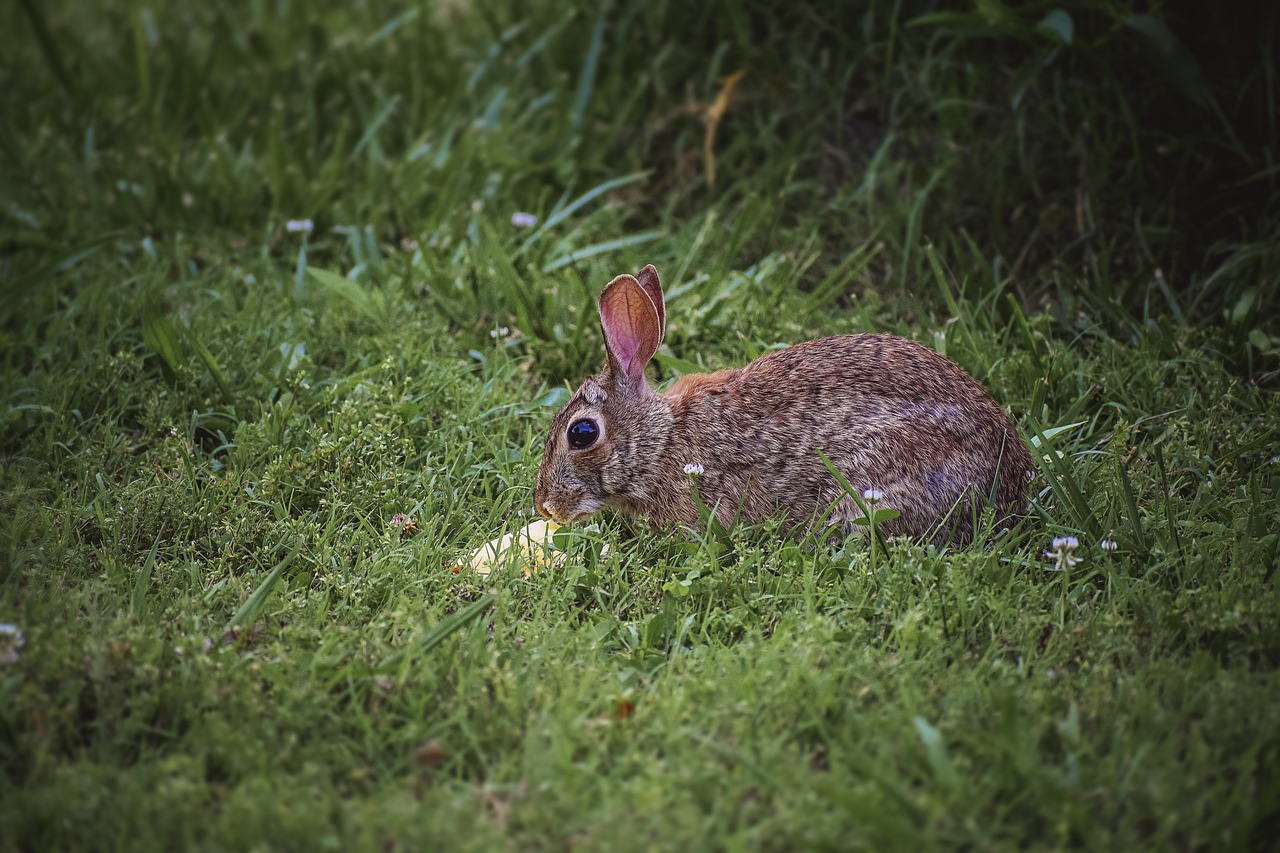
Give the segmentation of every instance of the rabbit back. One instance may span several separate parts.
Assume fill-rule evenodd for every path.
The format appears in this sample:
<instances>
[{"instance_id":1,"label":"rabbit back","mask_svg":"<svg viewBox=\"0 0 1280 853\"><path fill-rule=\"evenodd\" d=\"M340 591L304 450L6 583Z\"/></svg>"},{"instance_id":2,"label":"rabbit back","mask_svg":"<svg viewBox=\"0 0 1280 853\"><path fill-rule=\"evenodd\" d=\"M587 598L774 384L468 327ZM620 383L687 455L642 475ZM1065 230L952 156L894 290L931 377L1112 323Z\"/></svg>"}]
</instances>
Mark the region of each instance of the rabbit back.
<instances>
[{"instance_id":1,"label":"rabbit back","mask_svg":"<svg viewBox=\"0 0 1280 853\"><path fill-rule=\"evenodd\" d=\"M780 511L799 523L836 504L830 520L847 525L864 514L827 469L816 451L821 450L860 496L867 489L881 493L877 504L899 510L900 516L882 526L887 534L926 536L937 541L969 541L976 510L991 502L1003 521L1017 515L1024 502L1031 457L1008 417L975 379L946 358L913 341L885 334L842 335L803 343L767 355L738 370L682 377L664 395L675 415L670 433L675 457L703 466L697 485L700 496L725 522L737 515L756 521Z\"/></svg>"}]
</instances>

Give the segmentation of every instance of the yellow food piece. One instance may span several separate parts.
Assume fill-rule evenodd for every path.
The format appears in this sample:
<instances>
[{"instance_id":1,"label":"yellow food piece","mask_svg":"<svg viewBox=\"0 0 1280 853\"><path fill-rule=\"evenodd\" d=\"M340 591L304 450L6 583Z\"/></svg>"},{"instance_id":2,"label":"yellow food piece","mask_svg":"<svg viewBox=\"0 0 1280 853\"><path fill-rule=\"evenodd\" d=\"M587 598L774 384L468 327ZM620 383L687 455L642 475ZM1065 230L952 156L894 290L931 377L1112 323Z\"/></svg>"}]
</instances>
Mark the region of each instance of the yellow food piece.
<instances>
[{"instance_id":1,"label":"yellow food piece","mask_svg":"<svg viewBox=\"0 0 1280 853\"><path fill-rule=\"evenodd\" d=\"M475 551L467 560L467 565L479 574L488 575L494 568L510 563L518 565L526 576L532 571L553 568L562 564L565 556L563 552L553 548L551 542L552 534L561 526L555 522L547 520L537 520L518 531L504 535L488 542Z\"/></svg>"}]
</instances>

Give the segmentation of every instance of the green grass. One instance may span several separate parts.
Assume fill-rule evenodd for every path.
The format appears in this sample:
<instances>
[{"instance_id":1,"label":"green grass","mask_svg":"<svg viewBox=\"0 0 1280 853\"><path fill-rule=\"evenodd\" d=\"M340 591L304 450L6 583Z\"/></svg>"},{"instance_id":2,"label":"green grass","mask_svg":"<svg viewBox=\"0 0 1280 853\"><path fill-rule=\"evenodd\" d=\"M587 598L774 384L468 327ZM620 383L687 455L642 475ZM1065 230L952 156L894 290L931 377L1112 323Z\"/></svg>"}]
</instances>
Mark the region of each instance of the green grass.
<instances>
[{"instance_id":1,"label":"green grass","mask_svg":"<svg viewBox=\"0 0 1280 853\"><path fill-rule=\"evenodd\" d=\"M679 4L257 3L227 14L207 5L61 2L0 9L0 394L0 618L26 635L16 663L0 666L0 848L686 848L697 840L725 848L1265 848L1280 826L1279 397L1280 226L1274 31L1265 19L1208 26L1195 10L1068 2L924 18L903 4ZM530 577L453 573L470 549L527 521L544 429L570 386L602 361L593 297L612 275L652 262L663 272L670 327L654 378L731 365L818 334L882 330L919 338L973 372L1009 410L1044 462L1030 519L986 549L796 545L771 523L701 538L608 516L568 537L566 566ZM729 73L746 69L715 135L716 184L707 186L702 116ZM1056 536L1078 537L1074 566L1045 555Z\"/></svg>"}]
</instances>

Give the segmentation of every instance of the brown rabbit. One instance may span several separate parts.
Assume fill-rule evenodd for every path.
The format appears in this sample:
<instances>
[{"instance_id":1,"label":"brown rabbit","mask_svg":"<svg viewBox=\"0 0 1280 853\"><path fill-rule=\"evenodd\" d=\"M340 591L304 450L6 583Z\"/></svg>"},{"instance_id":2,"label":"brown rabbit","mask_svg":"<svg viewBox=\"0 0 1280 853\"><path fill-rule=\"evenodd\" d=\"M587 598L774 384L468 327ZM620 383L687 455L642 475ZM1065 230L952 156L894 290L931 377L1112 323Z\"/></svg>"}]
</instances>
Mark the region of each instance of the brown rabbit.
<instances>
[{"instance_id":1,"label":"brown rabbit","mask_svg":"<svg viewBox=\"0 0 1280 853\"><path fill-rule=\"evenodd\" d=\"M587 517L604 507L649 518L656 525L699 521L687 466L702 466L695 485L703 501L725 525L737 516L752 522L780 513L799 524L818 516L838 501L830 520L845 526L863 515L815 452L821 449L860 495L872 488L881 494L876 506L898 509L901 516L880 526L885 533L963 544L972 540L974 515L993 495L997 518L1006 523L1020 516L1034 463L1012 422L978 382L946 358L911 340L880 334L843 335L805 342L761 357L742 368L682 376L663 394L650 388L644 370L661 343L665 327L664 299L656 270L651 264L634 276L619 275L602 290L598 307L608 360L600 376L588 376L553 421L536 483L535 506L542 515L563 523Z\"/></svg>"}]
</instances>

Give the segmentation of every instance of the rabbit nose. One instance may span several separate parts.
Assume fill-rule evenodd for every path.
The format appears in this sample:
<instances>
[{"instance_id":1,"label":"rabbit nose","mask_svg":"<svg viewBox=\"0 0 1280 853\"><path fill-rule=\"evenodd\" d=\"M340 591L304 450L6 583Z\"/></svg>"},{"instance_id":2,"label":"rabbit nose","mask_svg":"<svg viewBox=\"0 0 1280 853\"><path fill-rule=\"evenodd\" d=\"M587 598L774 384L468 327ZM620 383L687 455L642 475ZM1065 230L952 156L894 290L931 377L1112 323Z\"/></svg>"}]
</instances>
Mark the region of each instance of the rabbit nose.
<instances>
[{"instance_id":1,"label":"rabbit nose","mask_svg":"<svg viewBox=\"0 0 1280 853\"><path fill-rule=\"evenodd\" d=\"M536 513L547 519L551 519L553 518L543 502L537 501L534 506Z\"/></svg>"}]
</instances>

